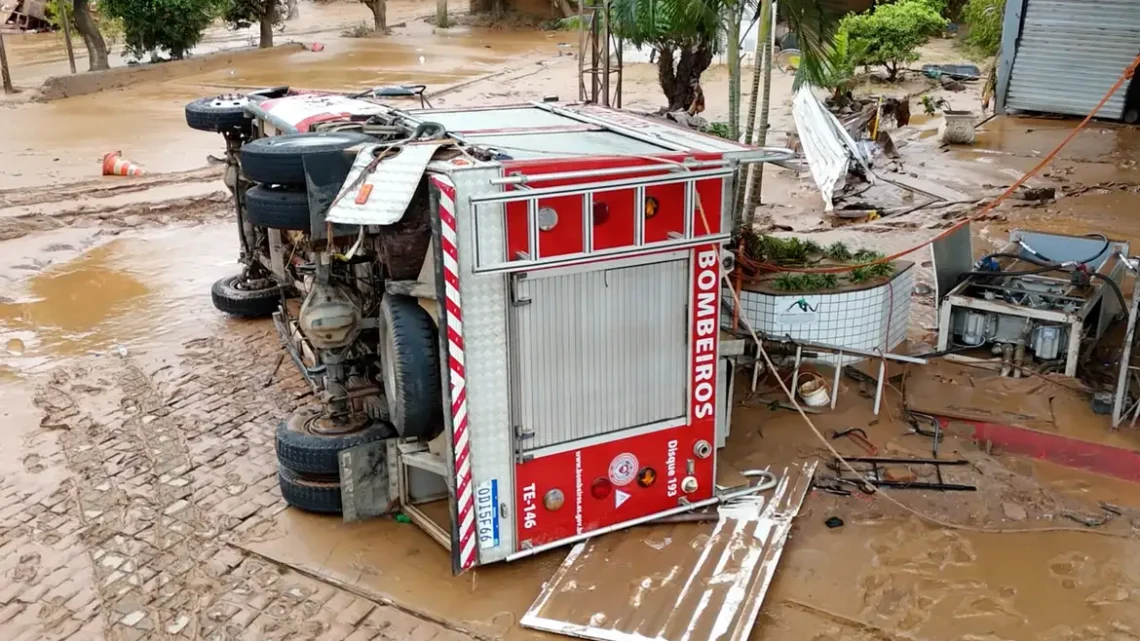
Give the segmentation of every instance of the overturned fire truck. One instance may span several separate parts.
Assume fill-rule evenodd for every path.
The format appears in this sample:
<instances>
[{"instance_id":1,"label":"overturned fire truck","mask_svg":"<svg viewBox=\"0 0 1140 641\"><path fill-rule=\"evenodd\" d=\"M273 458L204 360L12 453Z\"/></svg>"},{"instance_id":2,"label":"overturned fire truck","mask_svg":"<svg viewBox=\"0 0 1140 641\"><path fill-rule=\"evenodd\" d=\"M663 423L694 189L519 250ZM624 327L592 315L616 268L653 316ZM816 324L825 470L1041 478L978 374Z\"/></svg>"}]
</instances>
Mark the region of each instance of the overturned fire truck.
<instances>
[{"instance_id":1,"label":"overturned fire truck","mask_svg":"<svg viewBox=\"0 0 1140 641\"><path fill-rule=\"evenodd\" d=\"M349 474L345 455L367 444L384 443L382 461L373 460L371 483L381 505L371 513L400 510L451 551L455 573L716 502L716 450L728 428L728 385L719 333L722 273L733 266L722 246L731 234L733 191L742 166L791 158L789 150L752 148L639 116L590 105L531 104L467 109L402 109L377 102L378 92L355 96L295 93L282 89L200 100L186 107L189 125L227 136L227 183L235 193L244 271L215 285L213 299L220 310L240 315L272 315L286 350L317 393L321 405L297 413L276 431L281 489L287 501L304 509L358 516L359 499L347 497L362 480Z\"/></svg>"}]
</instances>

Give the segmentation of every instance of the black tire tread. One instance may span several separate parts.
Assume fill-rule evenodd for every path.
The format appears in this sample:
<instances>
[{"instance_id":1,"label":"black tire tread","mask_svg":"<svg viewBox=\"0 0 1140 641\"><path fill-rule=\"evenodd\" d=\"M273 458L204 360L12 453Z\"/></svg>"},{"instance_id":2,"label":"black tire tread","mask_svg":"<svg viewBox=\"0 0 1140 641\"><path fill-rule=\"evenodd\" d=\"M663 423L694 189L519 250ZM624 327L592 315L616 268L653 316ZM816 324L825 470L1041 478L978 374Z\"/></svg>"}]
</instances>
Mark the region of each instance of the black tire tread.
<instances>
[{"instance_id":1,"label":"black tire tread","mask_svg":"<svg viewBox=\"0 0 1140 641\"><path fill-rule=\"evenodd\" d=\"M391 422L400 436L430 439L437 435L442 428L442 388L436 327L430 316L412 296L386 295L381 304L382 341L392 339L392 351L395 355L395 384L391 385L385 379L385 393L388 400Z\"/></svg>"},{"instance_id":2,"label":"black tire tread","mask_svg":"<svg viewBox=\"0 0 1140 641\"><path fill-rule=\"evenodd\" d=\"M359 431L337 436L320 436L290 428L290 420L280 422L276 432L276 450L279 466L304 475L327 476L339 476L339 452L346 449L396 436L391 427L381 423L374 423Z\"/></svg>"},{"instance_id":3,"label":"black tire tread","mask_svg":"<svg viewBox=\"0 0 1140 641\"><path fill-rule=\"evenodd\" d=\"M351 147L374 140L365 134L354 132L323 132L315 133L287 134L256 139L244 145L240 153L240 161L242 172L247 179L257 183L296 186L306 186L303 159L305 155L345 150ZM318 144L311 143L301 147L291 145L290 141L295 140L301 137L318 137L327 139L324 143Z\"/></svg>"},{"instance_id":4,"label":"black tire tread","mask_svg":"<svg viewBox=\"0 0 1140 641\"><path fill-rule=\"evenodd\" d=\"M288 505L295 507L304 511L321 514L333 514L338 515L342 513L342 498L341 487L339 482L308 479L287 468L279 467L278 472L279 485L282 496Z\"/></svg>"},{"instance_id":5,"label":"black tire tread","mask_svg":"<svg viewBox=\"0 0 1140 641\"><path fill-rule=\"evenodd\" d=\"M214 307L220 311L238 317L255 318L271 316L278 308L280 301L280 293L278 288L274 287L262 290L243 290L235 287L234 283L243 277L240 275L222 278L215 282L211 289L211 296Z\"/></svg>"},{"instance_id":6,"label":"black tire tread","mask_svg":"<svg viewBox=\"0 0 1140 641\"><path fill-rule=\"evenodd\" d=\"M309 204L306 192L289 189L269 187L264 185L256 185L245 192L245 220L251 224L274 229L306 231L311 229Z\"/></svg>"},{"instance_id":7,"label":"black tire tread","mask_svg":"<svg viewBox=\"0 0 1140 641\"><path fill-rule=\"evenodd\" d=\"M219 133L230 130L240 130L250 126L251 121L247 118L242 107L221 107L213 105L212 102L219 97L214 96L199 99L186 104L184 109L186 122L189 127L196 130L214 133Z\"/></svg>"}]
</instances>

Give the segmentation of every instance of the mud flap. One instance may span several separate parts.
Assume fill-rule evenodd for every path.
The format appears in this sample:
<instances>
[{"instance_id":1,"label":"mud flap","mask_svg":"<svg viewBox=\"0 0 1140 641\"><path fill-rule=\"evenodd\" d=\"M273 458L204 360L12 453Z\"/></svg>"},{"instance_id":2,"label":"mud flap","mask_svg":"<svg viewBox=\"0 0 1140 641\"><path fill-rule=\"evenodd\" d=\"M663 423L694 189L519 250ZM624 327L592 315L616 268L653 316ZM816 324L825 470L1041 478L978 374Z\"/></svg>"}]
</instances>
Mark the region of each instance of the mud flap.
<instances>
[{"instance_id":1,"label":"mud flap","mask_svg":"<svg viewBox=\"0 0 1140 641\"><path fill-rule=\"evenodd\" d=\"M324 240L327 236L326 214L345 182L351 169L353 160L351 156L341 151L308 154L303 157L310 211L311 233L311 240ZM333 236L343 236L356 235L358 231L356 227L341 225L334 225Z\"/></svg>"},{"instance_id":2,"label":"mud flap","mask_svg":"<svg viewBox=\"0 0 1140 641\"><path fill-rule=\"evenodd\" d=\"M525 627L598 641L681 641L694 638L703 641L747 641L795 518L809 489L816 462L809 465L786 467L770 496L751 496L721 507L719 517L709 533L682 526L659 525L654 528L636 528L585 541L574 547L520 622ZM636 586L630 599L615 599L610 588L615 585Z\"/></svg>"},{"instance_id":3,"label":"mud flap","mask_svg":"<svg viewBox=\"0 0 1140 641\"><path fill-rule=\"evenodd\" d=\"M392 468L395 461L394 440L387 439L356 446L339 452L343 521L350 522L391 513L396 509L398 492L394 485L396 478L395 472Z\"/></svg>"}]
</instances>

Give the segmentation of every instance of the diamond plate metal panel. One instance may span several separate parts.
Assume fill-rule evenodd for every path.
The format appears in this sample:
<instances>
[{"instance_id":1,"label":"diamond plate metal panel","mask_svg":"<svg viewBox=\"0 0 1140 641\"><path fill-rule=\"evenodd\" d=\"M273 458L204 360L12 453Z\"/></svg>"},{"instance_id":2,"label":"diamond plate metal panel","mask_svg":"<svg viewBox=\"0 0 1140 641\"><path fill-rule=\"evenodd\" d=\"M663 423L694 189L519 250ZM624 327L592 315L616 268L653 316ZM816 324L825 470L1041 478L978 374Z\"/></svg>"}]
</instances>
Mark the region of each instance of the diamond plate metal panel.
<instances>
[{"instance_id":1,"label":"diamond plate metal panel","mask_svg":"<svg viewBox=\"0 0 1140 641\"><path fill-rule=\"evenodd\" d=\"M478 275L473 272L475 254L473 208L470 203L470 196L499 191L488 180L501 175L497 168L474 168L452 172L451 177L455 185L460 275L460 291L463 302L464 336L466 349L467 397L473 483L477 487L495 480L498 487L499 545L479 550L480 564L502 559L515 550L516 540L511 499L514 495L514 445L510 414L506 277L500 274ZM502 217L481 213L485 218L481 227L481 242L488 251L502 252Z\"/></svg>"},{"instance_id":2,"label":"diamond plate metal panel","mask_svg":"<svg viewBox=\"0 0 1140 641\"><path fill-rule=\"evenodd\" d=\"M1092 111L1140 50L1140 0L1027 0L1022 29L1015 55L1005 104L1010 110L1085 115ZM1108 118L1119 118L1123 115L1127 82L1106 103L1096 115Z\"/></svg>"},{"instance_id":3,"label":"diamond plate metal panel","mask_svg":"<svg viewBox=\"0 0 1140 641\"><path fill-rule=\"evenodd\" d=\"M326 215L326 220L334 223L364 225L392 225L402 218L418 187L426 169L440 143L413 143L403 147L397 155L385 159L358 185L358 181L374 158L374 153L387 145L370 145L361 149L357 156L341 191ZM363 205L356 202L359 192L366 189L372 190Z\"/></svg>"}]
</instances>

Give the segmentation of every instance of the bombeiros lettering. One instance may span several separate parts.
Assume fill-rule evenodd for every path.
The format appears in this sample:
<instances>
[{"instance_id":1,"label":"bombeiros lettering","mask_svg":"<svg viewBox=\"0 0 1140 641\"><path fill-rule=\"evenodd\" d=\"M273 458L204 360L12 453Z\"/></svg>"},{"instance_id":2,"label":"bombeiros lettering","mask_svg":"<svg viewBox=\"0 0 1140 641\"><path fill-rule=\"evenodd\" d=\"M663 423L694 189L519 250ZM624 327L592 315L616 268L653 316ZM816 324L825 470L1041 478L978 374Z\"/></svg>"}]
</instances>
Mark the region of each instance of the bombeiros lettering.
<instances>
[{"instance_id":1,"label":"bombeiros lettering","mask_svg":"<svg viewBox=\"0 0 1140 641\"><path fill-rule=\"evenodd\" d=\"M694 406L693 411L695 419L711 418L715 410L714 398L715 392L716 353L717 309L719 278L719 252L715 250L703 250L697 256L696 292L695 347L692 377Z\"/></svg>"}]
</instances>

